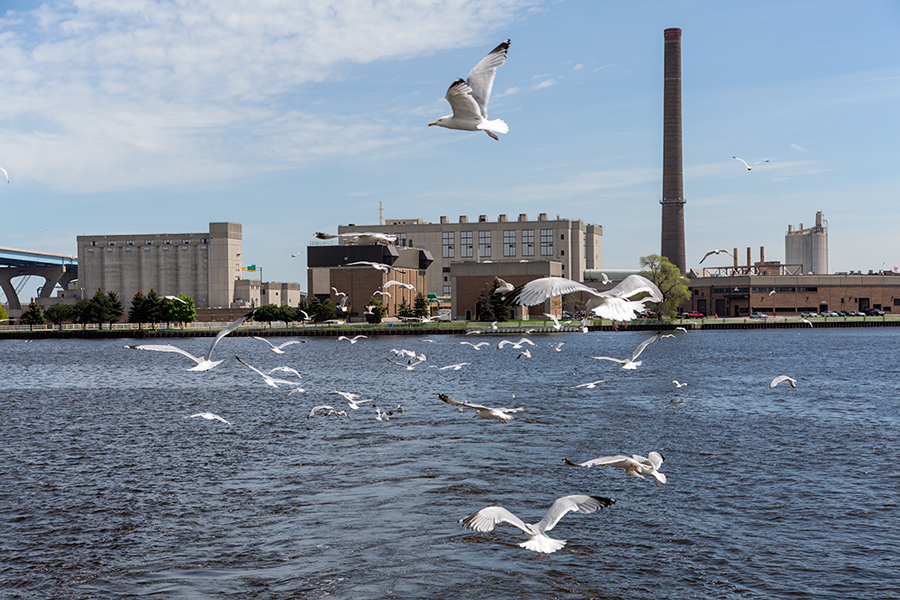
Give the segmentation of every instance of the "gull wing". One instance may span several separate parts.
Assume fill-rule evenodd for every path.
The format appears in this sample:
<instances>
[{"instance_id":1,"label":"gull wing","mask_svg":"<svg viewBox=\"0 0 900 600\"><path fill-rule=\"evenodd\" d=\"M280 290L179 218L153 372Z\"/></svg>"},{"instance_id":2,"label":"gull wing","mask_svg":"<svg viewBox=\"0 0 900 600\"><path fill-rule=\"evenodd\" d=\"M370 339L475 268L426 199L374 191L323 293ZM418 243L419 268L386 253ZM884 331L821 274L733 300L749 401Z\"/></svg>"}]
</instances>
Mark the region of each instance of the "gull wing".
<instances>
[{"instance_id":1,"label":"gull wing","mask_svg":"<svg viewBox=\"0 0 900 600\"><path fill-rule=\"evenodd\" d=\"M478 121L482 115L480 107L478 103L472 94L472 89L466 82L461 79L456 79L448 89L445 98L451 106L453 114L453 118L463 120Z\"/></svg>"},{"instance_id":2,"label":"gull wing","mask_svg":"<svg viewBox=\"0 0 900 600\"><path fill-rule=\"evenodd\" d=\"M329 405L320 405L312 408L307 418L311 418L318 410L329 410L334 411L333 407Z\"/></svg>"},{"instance_id":3,"label":"gull wing","mask_svg":"<svg viewBox=\"0 0 900 600\"><path fill-rule=\"evenodd\" d=\"M252 311L230 323L217 334L210 347L205 357L206 361L210 360L211 355L215 347L220 340L238 328L248 318L252 316L255 311Z\"/></svg>"},{"instance_id":4,"label":"gull wing","mask_svg":"<svg viewBox=\"0 0 900 600\"><path fill-rule=\"evenodd\" d=\"M646 278L632 273L617 285L608 291L602 292L592 291L596 295L607 298L629 298L641 292L648 292L650 301L659 302L663 300L663 296L660 290L653 282Z\"/></svg>"},{"instance_id":5,"label":"gull wing","mask_svg":"<svg viewBox=\"0 0 900 600\"><path fill-rule=\"evenodd\" d=\"M624 360L611 357L602 356L598 357L592 356L585 356L586 358L590 358L600 360L607 360L615 362L621 364L625 363L626 361Z\"/></svg>"},{"instance_id":6,"label":"gull wing","mask_svg":"<svg viewBox=\"0 0 900 600\"><path fill-rule=\"evenodd\" d=\"M650 464L652 464L655 469L659 469L663 462L664 458L659 452L651 451L648 455L648 460Z\"/></svg>"},{"instance_id":7,"label":"gull wing","mask_svg":"<svg viewBox=\"0 0 900 600\"><path fill-rule=\"evenodd\" d=\"M634 351L631 356L630 360L633 361L639 357L640 355L649 344L660 339L661 335L660 333L657 333L640 344Z\"/></svg>"},{"instance_id":8,"label":"gull wing","mask_svg":"<svg viewBox=\"0 0 900 600\"><path fill-rule=\"evenodd\" d=\"M769 387L770 389L774 387L783 381L788 381L792 388L796 388L796 380L789 377L789 376L784 375L774 378Z\"/></svg>"},{"instance_id":9,"label":"gull wing","mask_svg":"<svg viewBox=\"0 0 900 600\"><path fill-rule=\"evenodd\" d=\"M563 516L569 512L578 512L586 514L592 513L602 508L609 506L615 502L613 499L583 495L570 495L559 498L555 501L541 521L536 526L540 532L550 531L554 527Z\"/></svg>"},{"instance_id":10,"label":"gull wing","mask_svg":"<svg viewBox=\"0 0 900 600\"><path fill-rule=\"evenodd\" d=\"M155 344L151 345L142 345L126 346L131 349L148 350L167 352L172 352L184 355L192 360L199 365L203 360L194 356L182 349L168 344Z\"/></svg>"},{"instance_id":11,"label":"gull wing","mask_svg":"<svg viewBox=\"0 0 900 600\"><path fill-rule=\"evenodd\" d=\"M270 376L258 369L250 365L235 355L234 358L238 360L242 364L246 366L261 376L268 381L270 380L275 381Z\"/></svg>"},{"instance_id":12,"label":"gull wing","mask_svg":"<svg viewBox=\"0 0 900 600\"><path fill-rule=\"evenodd\" d=\"M466 82L470 88L470 93L479 108L482 117L487 118L487 109L497 68L506 62L510 40L508 39L495 48L476 65L469 73Z\"/></svg>"},{"instance_id":13,"label":"gull wing","mask_svg":"<svg viewBox=\"0 0 900 600\"><path fill-rule=\"evenodd\" d=\"M635 459L622 455L617 455L613 456L606 456L593 459L580 463L574 463L564 458L565 463L570 466L578 466L591 467L595 465L602 465L620 468L625 468L632 467L636 468L640 465Z\"/></svg>"},{"instance_id":14,"label":"gull wing","mask_svg":"<svg viewBox=\"0 0 900 600\"><path fill-rule=\"evenodd\" d=\"M295 369L290 367L285 366L281 366L270 369L269 374L270 374L276 371L281 371L295 374L297 377L303 379L299 372Z\"/></svg>"},{"instance_id":15,"label":"gull wing","mask_svg":"<svg viewBox=\"0 0 900 600\"><path fill-rule=\"evenodd\" d=\"M461 406L474 409L479 410L479 409L490 410L488 407L481 405L462 401L458 401L444 394L438 393L439 399L449 404L457 406Z\"/></svg>"},{"instance_id":16,"label":"gull wing","mask_svg":"<svg viewBox=\"0 0 900 600\"><path fill-rule=\"evenodd\" d=\"M275 345L270 342L266 339L261 337L256 336L252 336L253 338L254 339L259 340L269 345L270 347L275 348Z\"/></svg>"},{"instance_id":17,"label":"gull wing","mask_svg":"<svg viewBox=\"0 0 900 600\"><path fill-rule=\"evenodd\" d=\"M534 532L518 517L503 507L497 506L491 506L482 509L460 520L463 525L470 529L481 532L489 532L493 530L496 525L502 522L506 522L519 528L528 535L534 535Z\"/></svg>"},{"instance_id":18,"label":"gull wing","mask_svg":"<svg viewBox=\"0 0 900 600\"><path fill-rule=\"evenodd\" d=\"M282 349L290 345L296 344L300 344L305 343L305 341L301 341L295 340L296 341L291 341L285 342L276 347L280 349Z\"/></svg>"},{"instance_id":19,"label":"gull wing","mask_svg":"<svg viewBox=\"0 0 900 600\"><path fill-rule=\"evenodd\" d=\"M510 304L516 304L532 306L540 303L551 297L579 291L587 292L597 296L601 294L596 290L584 284L562 277L547 277L534 280L516 288L506 296L505 303Z\"/></svg>"}]
</instances>

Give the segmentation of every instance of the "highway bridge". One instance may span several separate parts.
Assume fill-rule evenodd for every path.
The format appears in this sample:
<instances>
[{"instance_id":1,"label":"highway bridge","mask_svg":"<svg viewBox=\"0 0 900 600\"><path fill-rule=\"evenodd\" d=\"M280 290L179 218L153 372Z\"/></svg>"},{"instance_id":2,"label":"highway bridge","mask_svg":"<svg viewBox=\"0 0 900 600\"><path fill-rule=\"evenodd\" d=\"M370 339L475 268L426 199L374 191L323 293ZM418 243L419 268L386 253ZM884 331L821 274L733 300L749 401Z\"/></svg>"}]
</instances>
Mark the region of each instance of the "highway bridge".
<instances>
[{"instance_id":1,"label":"highway bridge","mask_svg":"<svg viewBox=\"0 0 900 600\"><path fill-rule=\"evenodd\" d=\"M58 285L64 287L69 283L77 278L77 257L73 256L18 249L0 247L0 286L7 299L8 305L11 310L21 310L21 302L18 295L28 278L33 276L43 278L46 282L40 287L39 298L50 298L53 290ZM26 277L19 284L18 289L12 284L12 280L18 277Z\"/></svg>"}]
</instances>

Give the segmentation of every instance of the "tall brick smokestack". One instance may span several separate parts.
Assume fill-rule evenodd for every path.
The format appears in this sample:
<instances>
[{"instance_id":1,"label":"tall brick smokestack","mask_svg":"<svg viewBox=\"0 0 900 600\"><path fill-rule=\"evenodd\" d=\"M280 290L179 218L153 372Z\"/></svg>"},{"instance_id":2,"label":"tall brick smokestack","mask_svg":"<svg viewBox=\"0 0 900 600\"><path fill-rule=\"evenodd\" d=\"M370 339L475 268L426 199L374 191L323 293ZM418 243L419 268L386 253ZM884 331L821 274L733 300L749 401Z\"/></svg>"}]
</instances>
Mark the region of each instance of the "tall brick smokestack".
<instances>
[{"instance_id":1,"label":"tall brick smokestack","mask_svg":"<svg viewBox=\"0 0 900 600\"><path fill-rule=\"evenodd\" d=\"M683 164L682 155L681 28L671 28L664 31L665 43L664 78L664 114L662 214L662 232L661 255L666 257L685 274L686 268L684 229Z\"/></svg>"}]
</instances>

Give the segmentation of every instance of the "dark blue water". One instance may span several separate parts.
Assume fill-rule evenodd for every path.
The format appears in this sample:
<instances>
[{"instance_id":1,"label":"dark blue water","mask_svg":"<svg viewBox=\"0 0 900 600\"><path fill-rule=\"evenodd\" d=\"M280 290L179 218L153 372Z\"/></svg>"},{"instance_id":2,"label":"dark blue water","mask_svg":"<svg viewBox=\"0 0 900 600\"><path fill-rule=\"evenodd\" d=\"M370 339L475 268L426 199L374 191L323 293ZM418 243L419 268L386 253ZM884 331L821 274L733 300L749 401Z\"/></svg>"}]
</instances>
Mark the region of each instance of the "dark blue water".
<instances>
[{"instance_id":1,"label":"dark blue water","mask_svg":"<svg viewBox=\"0 0 900 600\"><path fill-rule=\"evenodd\" d=\"M900 473L896 444L900 436L900 330L695 331L650 345L634 373L582 355L626 356L649 334L638 332L568 334L534 337L533 359L516 359L516 349L472 351L460 336L372 338L353 344L313 337L279 357L251 338L224 338L215 353L226 361L208 373L186 373L190 361L178 355L123 349L134 340L4 341L0 345L0 589L4 598L349 598L632 599L687 598L896 598L900 580ZM555 498L574 492L613 497L617 504L592 515L566 515L550 535L569 543L546 561L517 545L525 536L509 525L481 534L462 529L457 520L487 505L503 505L530 523L538 521ZM651 449L663 453L668 483L659 487L609 467L571 468L561 462L618 453L646 455ZM347 418L305 417L314 404L347 408L334 389L361 393L385 409L405 408L384 423L367 404ZM482 404L527 407L508 424L477 419L437 400L437 392ZM292 365L304 375L305 395L272 388L231 356L235 354L258 368ZM410 372L387 362L392 347L425 352L429 360ZM780 373L797 378L798 388L767 386ZM208 338L172 342L203 355ZM211 410L235 425L182 416ZM592 390L568 387L610 375L615 379ZM426 367L462 361L473 363L459 372ZM561 353L548 346L565 340ZM673 378L689 385L675 390Z\"/></svg>"}]
</instances>

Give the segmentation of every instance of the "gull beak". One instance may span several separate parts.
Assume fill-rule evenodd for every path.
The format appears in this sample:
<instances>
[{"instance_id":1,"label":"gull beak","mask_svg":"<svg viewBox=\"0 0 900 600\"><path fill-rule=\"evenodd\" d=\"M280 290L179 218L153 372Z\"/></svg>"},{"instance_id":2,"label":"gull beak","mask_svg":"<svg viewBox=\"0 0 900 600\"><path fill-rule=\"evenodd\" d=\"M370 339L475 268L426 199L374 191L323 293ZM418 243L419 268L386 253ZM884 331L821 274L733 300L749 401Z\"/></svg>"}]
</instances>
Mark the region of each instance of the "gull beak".
<instances>
[{"instance_id":1,"label":"gull beak","mask_svg":"<svg viewBox=\"0 0 900 600\"><path fill-rule=\"evenodd\" d=\"M436 125L436 122L432 122L427 125L432 126Z\"/></svg>"}]
</instances>

